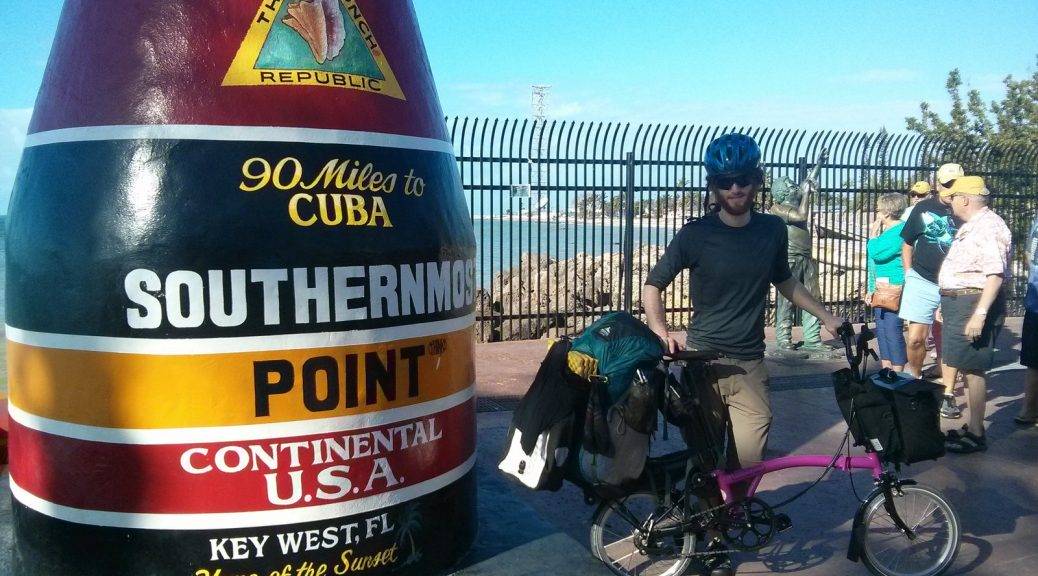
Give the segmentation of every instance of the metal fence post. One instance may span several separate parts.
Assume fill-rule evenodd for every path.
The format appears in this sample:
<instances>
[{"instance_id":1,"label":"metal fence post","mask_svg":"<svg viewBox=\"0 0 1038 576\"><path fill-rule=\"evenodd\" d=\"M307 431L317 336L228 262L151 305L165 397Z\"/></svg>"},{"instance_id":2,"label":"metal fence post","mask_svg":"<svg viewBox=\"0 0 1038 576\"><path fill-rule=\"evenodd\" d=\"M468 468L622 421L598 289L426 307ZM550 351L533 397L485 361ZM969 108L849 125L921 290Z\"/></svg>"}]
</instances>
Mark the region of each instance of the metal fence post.
<instances>
[{"instance_id":1,"label":"metal fence post","mask_svg":"<svg viewBox=\"0 0 1038 576\"><path fill-rule=\"evenodd\" d=\"M538 337L549 332L577 331L609 310L635 311L640 288L633 269L651 266L685 220L704 213L697 200L709 194L701 180L703 148L727 127L635 125L629 123L557 122L538 132L532 121L460 118L447 119L478 245L476 314L483 339ZM934 170L942 161L977 156L978 169L997 193L996 206L1017 236L1030 224L1038 194L1038 149L1012 149L995 159L987 149L977 155L956 143L880 133L745 129L761 144L763 159L773 176L803 181L815 153L822 147L830 149L832 160L822 170L818 200L812 206L822 296L826 304L839 314L857 318L867 311L857 294L866 280L865 251L867 220L879 194L904 190L911 181ZM677 287L667 293L668 320L676 327L686 326L693 308ZM1010 291L1013 314L1021 314L1026 284L1022 281ZM543 181L533 178L532 158L550 168ZM549 152L539 159L533 151L542 133ZM1021 257L1013 259L1014 277L1026 278ZM530 200L531 186L544 204ZM687 288L688 274L677 280L682 289Z\"/></svg>"},{"instance_id":2,"label":"metal fence post","mask_svg":"<svg viewBox=\"0 0 1038 576\"><path fill-rule=\"evenodd\" d=\"M634 211L635 165L634 152L627 152L625 166L626 172L626 183L624 209L624 227L623 259L624 267L623 273L624 293L623 305L626 312L633 313L633 269L634 235L633 231Z\"/></svg>"}]
</instances>

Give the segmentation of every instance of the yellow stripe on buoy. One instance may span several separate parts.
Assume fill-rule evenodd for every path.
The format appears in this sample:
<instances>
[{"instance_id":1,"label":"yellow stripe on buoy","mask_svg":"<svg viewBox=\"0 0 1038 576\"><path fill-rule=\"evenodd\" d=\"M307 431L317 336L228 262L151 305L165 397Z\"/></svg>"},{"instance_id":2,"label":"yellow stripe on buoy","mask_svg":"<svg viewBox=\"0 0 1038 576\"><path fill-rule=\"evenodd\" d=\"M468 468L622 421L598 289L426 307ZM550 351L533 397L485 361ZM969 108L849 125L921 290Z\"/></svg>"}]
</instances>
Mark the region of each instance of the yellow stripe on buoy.
<instances>
[{"instance_id":1,"label":"yellow stripe on buoy","mask_svg":"<svg viewBox=\"0 0 1038 576\"><path fill-rule=\"evenodd\" d=\"M177 356L115 353L37 347L8 341L8 361L13 405L26 412L49 419L92 426L128 428L183 428L285 422L353 415L418 404L448 396L471 386L474 380L471 327L447 334L375 344L279 351ZM75 385L56 375L75 374Z\"/></svg>"}]
</instances>

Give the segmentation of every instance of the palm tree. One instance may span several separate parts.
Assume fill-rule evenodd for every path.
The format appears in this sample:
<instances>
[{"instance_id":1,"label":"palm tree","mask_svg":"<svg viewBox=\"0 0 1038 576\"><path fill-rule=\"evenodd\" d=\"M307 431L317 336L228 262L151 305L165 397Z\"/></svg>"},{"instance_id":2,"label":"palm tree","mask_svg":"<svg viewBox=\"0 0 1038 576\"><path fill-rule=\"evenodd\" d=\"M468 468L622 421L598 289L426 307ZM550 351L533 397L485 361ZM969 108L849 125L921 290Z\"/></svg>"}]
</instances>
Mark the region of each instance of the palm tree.
<instances>
[{"instance_id":1,"label":"palm tree","mask_svg":"<svg viewBox=\"0 0 1038 576\"><path fill-rule=\"evenodd\" d=\"M417 502L410 502L404 507L400 518L398 518L399 528L397 540L397 545L402 549L406 537L410 549L410 553L400 566L406 566L418 562L422 556L421 552L416 545L412 533L421 529L421 513Z\"/></svg>"}]
</instances>

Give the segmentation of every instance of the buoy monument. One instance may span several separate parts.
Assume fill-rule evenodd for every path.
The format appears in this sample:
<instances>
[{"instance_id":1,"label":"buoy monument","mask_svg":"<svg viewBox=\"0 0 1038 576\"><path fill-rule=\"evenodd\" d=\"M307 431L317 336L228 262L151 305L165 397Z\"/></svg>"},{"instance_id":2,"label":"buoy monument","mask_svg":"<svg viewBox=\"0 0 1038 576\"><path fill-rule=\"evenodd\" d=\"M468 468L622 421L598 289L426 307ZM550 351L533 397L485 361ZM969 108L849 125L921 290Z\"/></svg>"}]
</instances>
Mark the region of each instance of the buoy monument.
<instances>
[{"instance_id":1,"label":"buoy monument","mask_svg":"<svg viewBox=\"0 0 1038 576\"><path fill-rule=\"evenodd\" d=\"M9 209L7 244L7 335L10 400L10 464L16 574L236 576L378 574L429 574L450 565L470 546L475 532L475 414L472 334L475 285L474 236L413 8L407 0L268 0L137 2L66 0L29 130Z\"/></svg>"}]
</instances>

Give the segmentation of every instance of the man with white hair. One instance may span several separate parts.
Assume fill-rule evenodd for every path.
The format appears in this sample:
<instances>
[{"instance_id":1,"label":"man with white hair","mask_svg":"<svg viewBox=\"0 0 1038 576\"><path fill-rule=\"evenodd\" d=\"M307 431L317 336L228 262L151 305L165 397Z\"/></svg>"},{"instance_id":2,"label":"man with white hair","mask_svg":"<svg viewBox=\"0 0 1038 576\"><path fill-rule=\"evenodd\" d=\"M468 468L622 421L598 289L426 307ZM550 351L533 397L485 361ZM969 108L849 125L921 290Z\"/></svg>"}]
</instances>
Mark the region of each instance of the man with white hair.
<instances>
[{"instance_id":1,"label":"man with white hair","mask_svg":"<svg viewBox=\"0 0 1038 576\"><path fill-rule=\"evenodd\" d=\"M942 342L945 363L963 373L966 382L969 423L959 431L949 431L945 449L957 453L969 453L987 450L984 422L986 399L986 372L992 367L994 342L1003 324L1005 309L1005 298L1001 289L1008 269L1011 234L1003 219L989 208L990 195L982 177L965 176L956 179L945 194L955 215L962 223L942 264L938 281L943 319Z\"/></svg>"}]
</instances>

